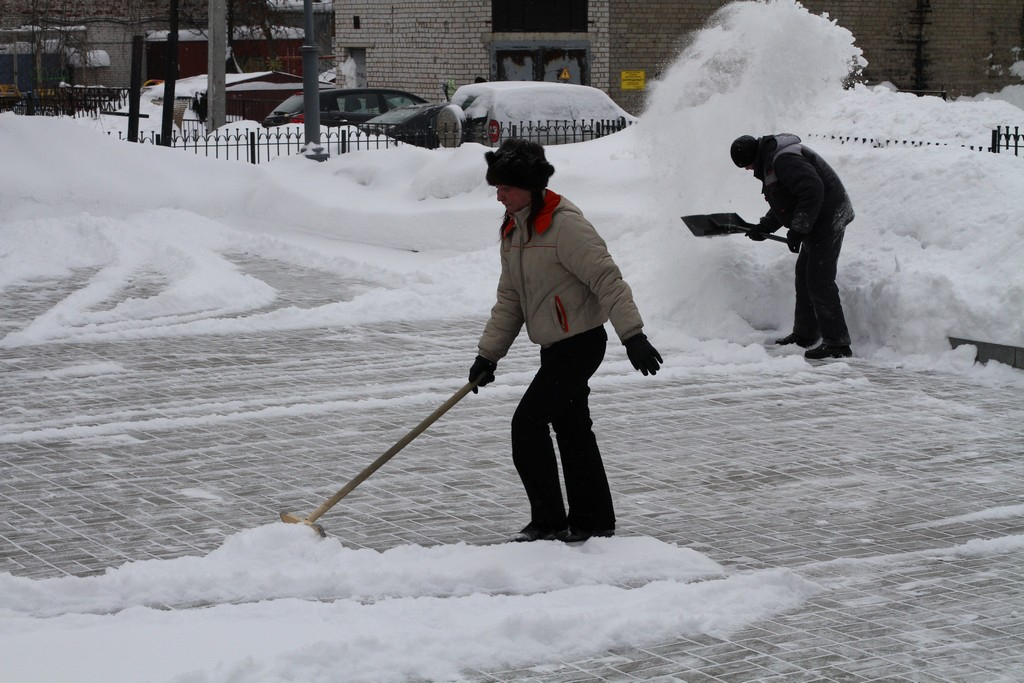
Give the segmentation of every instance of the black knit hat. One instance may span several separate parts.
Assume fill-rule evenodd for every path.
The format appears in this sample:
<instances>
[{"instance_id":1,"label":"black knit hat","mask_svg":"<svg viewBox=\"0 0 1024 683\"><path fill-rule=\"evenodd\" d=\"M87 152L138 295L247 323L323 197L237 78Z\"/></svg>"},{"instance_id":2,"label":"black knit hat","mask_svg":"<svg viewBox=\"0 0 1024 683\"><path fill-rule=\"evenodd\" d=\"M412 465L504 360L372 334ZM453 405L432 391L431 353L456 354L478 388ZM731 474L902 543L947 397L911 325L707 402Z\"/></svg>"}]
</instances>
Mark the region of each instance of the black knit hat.
<instances>
[{"instance_id":1,"label":"black knit hat","mask_svg":"<svg viewBox=\"0 0 1024 683\"><path fill-rule=\"evenodd\" d=\"M757 157L759 144L757 139L749 135L744 135L735 139L730 148L730 154L733 161L736 166L742 168L753 164Z\"/></svg>"},{"instance_id":2,"label":"black knit hat","mask_svg":"<svg viewBox=\"0 0 1024 683\"><path fill-rule=\"evenodd\" d=\"M486 180L490 185L507 185L533 191L543 189L547 186L549 178L554 174L555 169L546 159L544 149L540 144L520 139L506 139L498 150L485 153L485 158L488 165Z\"/></svg>"}]
</instances>

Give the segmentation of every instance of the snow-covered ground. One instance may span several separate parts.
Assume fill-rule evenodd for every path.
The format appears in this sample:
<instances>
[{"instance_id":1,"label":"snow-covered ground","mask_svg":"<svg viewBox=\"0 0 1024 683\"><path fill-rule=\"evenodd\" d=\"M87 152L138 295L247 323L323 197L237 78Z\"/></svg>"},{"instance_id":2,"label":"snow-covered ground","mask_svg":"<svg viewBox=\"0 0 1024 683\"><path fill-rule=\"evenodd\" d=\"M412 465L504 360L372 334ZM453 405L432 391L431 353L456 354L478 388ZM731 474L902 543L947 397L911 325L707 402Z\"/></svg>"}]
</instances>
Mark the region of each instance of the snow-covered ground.
<instances>
[{"instance_id":1,"label":"snow-covered ground","mask_svg":"<svg viewBox=\"0 0 1024 683\"><path fill-rule=\"evenodd\" d=\"M971 151L962 146L985 146L994 126L1024 124L1015 92L949 102L863 87L844 90L840 84L859 51L851 33L787 0L733 3L694 39L657 84L638 125L606 139L547 149L556 171L550 186L579 205L598 227L634 290L649 336L669 361L693 352L746 364L803 361L770 354L764 344L791 325L793 256L777 242L754 243L739 236L699 239L688 234L679 216L734 210L753 221L765 211L757 181L729 161L728 145L736 135L795 132L830 161L845 181L858 215L846 236L838 279L857 355L881 362L961 374L977 381L1024 387L1022 372L994 364L974 366L971 354L950 350L948 336L1024 346L1024 158ZM320 164L295 156L256 167L121 142L78 122L0 115L0 291L92 269L88 283L0 341L0 350L53 343L252 332L480 315L492 305L498 267L496 233L502 210L484 179L483 147L430 150L403 148L347 154ZM498 650L545 656L545 633L562 633L578 655L680 631L725 633L797 604L817 588L785 570L727 577L713 560L692 551L641 538L600 540L584 546L402 547L383 553L346 549L335 541L313 542L302 527L270 525L233 536L209 556L129 563L99 576L36 580L0 574L0 678L25 682L44 669L48 680L199 681L335 680L337 661L347 660L345 680L378 682L455 677L462 668L487 666ZM356 297L314 308L256 312L275 299L274 287L239 270L224 253L252 252L347 275L367 284ZM308 566L308 586L281 588L273 568L282 561ZM130 662L104 663L102 643L117 640L146 653ZM424 624L408 641L381 648L393 619ZM582 625L559 617L562 604L600 605L600 615ZM842 144L831 136L930 142L927 148ZM431 634L439 625L465 633L452 651L433 652ZM160 282L158 295L120 296L139 278ZM189 662L171 659L162 642L191 642ZM362 634L342 634L330 626L362 613ZM229 629L244 633L232 651L210 635ZM158 611L148 604L211 605L208 609ZM337 598L319 602L322 587Z\"/></svg>"}]
</instances>

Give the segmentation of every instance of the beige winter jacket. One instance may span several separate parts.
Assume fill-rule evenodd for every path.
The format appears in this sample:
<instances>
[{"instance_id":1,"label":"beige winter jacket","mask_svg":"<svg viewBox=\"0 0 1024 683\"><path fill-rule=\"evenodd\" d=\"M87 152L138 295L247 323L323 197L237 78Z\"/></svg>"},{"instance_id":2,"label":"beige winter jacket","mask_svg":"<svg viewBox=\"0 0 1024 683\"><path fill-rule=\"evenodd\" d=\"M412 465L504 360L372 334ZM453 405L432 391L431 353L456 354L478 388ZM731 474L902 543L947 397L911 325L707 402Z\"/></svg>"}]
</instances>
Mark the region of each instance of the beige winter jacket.
<instances>
[{"instance_id":1,"label":"beige winter jacket","mask_svg":"<svg viewBox=\"0 0 1024 683\"><path fill-rule=\"evenodd\" d=\"M545 206L536 219L532 238L527 240L526 221L531 207L525 208L511 217L505 227L501 244L501 272L497 292L497 299L479 342L479 354L495 362L504 357L525 323L530 340L544 347L611 321L621 342L642 331L643 321L633 299L631 290L607 250L606 244L576 206L548 189L545 198Z\"/></svg>"}]
</instances>

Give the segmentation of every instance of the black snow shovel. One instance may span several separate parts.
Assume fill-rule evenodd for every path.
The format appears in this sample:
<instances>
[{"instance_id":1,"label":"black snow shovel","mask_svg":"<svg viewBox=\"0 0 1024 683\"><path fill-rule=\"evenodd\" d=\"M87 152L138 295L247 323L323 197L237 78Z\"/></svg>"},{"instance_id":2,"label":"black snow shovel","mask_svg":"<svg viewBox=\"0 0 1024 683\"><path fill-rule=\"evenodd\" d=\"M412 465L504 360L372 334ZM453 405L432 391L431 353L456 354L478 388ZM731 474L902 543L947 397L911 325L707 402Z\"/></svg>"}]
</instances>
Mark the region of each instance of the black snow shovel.
<instances>
[{"instance_id":1,"label":"black snow shovel","mask_svg":"<svg viewBox=\"0 0 1024 683\"><path fill-rule=\"evenodd\" d=\"M314 522L383 465L477 386L479 377L461 388L450 398L384 453L366 467L352 480L310 514L304 518L288 512L281 512L280 517L283 522L308 525L323 537L327 536L323 527Z\"/></svg>"},{"instance_id":2,"label":"black snow shovel","mask_svg":"<svg viewBox=\"0 0 1024 683\"><path fill-rule=\"evenodd\" d=\"M757 225L745 221L737 213L717 213L715 214L707 214L683 216L683 220L693 235L700 237L712 237L740 233L748 233L756 229ZM765 233L765 237L770 240L786 243L788 241L783 237Z\"/></svg>"}]
</instances>

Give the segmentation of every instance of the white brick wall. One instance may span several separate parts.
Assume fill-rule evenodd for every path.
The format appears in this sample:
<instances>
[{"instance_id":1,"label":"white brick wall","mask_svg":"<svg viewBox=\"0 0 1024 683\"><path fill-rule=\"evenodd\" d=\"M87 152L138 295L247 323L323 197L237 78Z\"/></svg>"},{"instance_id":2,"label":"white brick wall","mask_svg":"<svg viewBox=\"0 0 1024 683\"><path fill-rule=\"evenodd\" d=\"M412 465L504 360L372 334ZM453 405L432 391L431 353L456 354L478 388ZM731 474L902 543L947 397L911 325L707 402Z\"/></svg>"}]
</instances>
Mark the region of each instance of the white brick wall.
<instances>
[{"instance_id":1,"label":"white brick wall","mask_svg":"<svg viewBox=\"0 0 1024 683\"><path fill-rule=\"evenodd\" d=\"M855 34L870 63L865 76L875 81L889 80L906 89L914 87L915 78L923 73L929 89L945 89L951 96L996 90L1021 81L1007 70L1014 61L1013 49L1024 47L1024 0L977 0L943 3L920 0L802 0L802 4L814 13L825 13ZM516 36L490 34L491 0L396 0L389 2L366 0L335 0L338 47L365 47L367 51L367 76L370 84L399 86L435 100L441 93L441 82L452 77L458 86L490 72L490 40ZM676 56L688 33L701 27L725 0L591 0L589 7L590 31L583 38L590 43L591 84L604 90L634 114L642 109L645 93L620 89L622 70L643 70L650 84ZM915 65L913 13L923 8L927 16L924 66ZM362 29L352 29L352 16L360 16Z\"/></svg>"},{"instance_id":2,"label":"white brick wall","mask_svg":"<svg viewBox=\"0 0 1024 683\"><path fill-rule=\"evenodd\" d=\"M457 86L473 82L476 77L491 78L491 41L519 37L492 33L491 20L491 4L489 0L409 0L390 2L335 0L336 48L364 48L366 52L366 74L368 86L388 85L408 90L431 100L443 97L442 83L453 78ZM587 34L571 34L571 40L588 40L590 44L590 84L603 89L609 88L609 13L607 0L591 1L589 12L591 31ZM360 17L360 29L353 28L353 16ZM531 34L530 39L543 38L542 34Z\"/></svg>"},{"instance_id":3,"label":"white brick wall","mask_svg":"<svg viewBox=\"0 0 1024 683\"><path fill-rule=\"evenodd\" d=\"M966 0L959 2L917 0L801 0L810 12L825 13L854 33L870 64L864 76L876 81L889 80L908 90L923 77L928 90L944 89L952 96L994 91L1022 81L1008 70L1022 55L1013 51L1024 47L1024 0ZM435 101L442 96L441 83L452 78L458 86L491 73L491 41L523 36L491 34L491 0L334 0L338 47L365 48L368 83L401 87ZM588 33L571 35L573 39L590 42L590 84L605 90L634 114L642 107L644 94L619 88L622 70L643 70L651 83L676 54L687 33L699 28L726 0L590 0ZM167 1L163 0L0 0L0 27L22 26L36 11L64 22L88 20L88 38L94 49L108 50L113 64L101 77L109 85L127 86L131 33L139 28L124 20L141 22L141 29L166 28ZM207 0L179 0L182 14L204 23ZM924 41L924 61L915 60L918 34ZM914 25L914 15L926 17L923 27ZM361 29L353 29L352 16L360 16Z\"/></svg>"}]
</instances>

